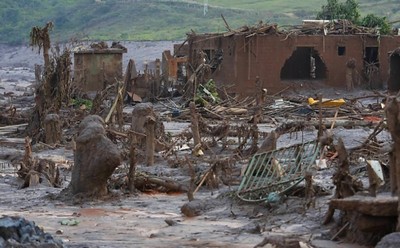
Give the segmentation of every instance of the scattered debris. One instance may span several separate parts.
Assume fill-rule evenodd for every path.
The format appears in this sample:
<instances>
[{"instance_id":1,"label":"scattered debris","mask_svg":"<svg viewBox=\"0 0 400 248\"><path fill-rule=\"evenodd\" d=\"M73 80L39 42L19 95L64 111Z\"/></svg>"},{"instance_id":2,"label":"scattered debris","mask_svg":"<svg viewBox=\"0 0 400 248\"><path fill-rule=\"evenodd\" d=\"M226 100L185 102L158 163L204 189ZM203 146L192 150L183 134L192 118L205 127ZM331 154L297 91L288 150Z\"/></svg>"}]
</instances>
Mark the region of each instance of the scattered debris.
<instances>
[{"instance_id":1,"label":"scattered debris","mask_svg":"<svg viewBox=\"0 0 400 248\"><path fill-rule=\"evenodd\" d=\"M43 186L65 188L58 196L84 204L95 197L106 196L115 204L115 198L122 200L140 193L152 195L173 194L183 195L179 202L190 200L180 208L180 213L163 212L162 219L172 229L181 228L191 221L199 221L197 216L230 222L238 220L235 228L225 229L226 233L258 235L257 247L272 245L279 247L310 247L315 238L308 234L316 231L322 233L321 219L326 210L324 224L332 222L336 209L341 211L329 235L321 234L321 238L332 241L345 239L373 246L385 235L395 230L398 216L397 198L381 193L388 190L389 181L393 196L398 193L396 173L397 125L398 108L397 98L376 92L350 98L348 94L331 94L324 99L320 93L316 97L309 92L301 94L289 87L273 95L260 78L249 79L254 85L256 92L245 97L231 94L228 84L221 87L211 76L221 65L225 50L217 51L197 51L195 63L187 64L187 58L175 59L171 56L166 61L171 68L188 69L188 82L181 86L178 71L169 75L171 82L164 81L166 76L161 74L162 61L157 61L154 72L147 65L144 74L137 72L134 60L129 61L124 78L96 81L99 87L95 96L90 96L71 81L69 53L53 58L47 57L46 74L36 76L41 85L37 91L36 104L33 114L25 114L16 94L7 94L14 102L6 102L1 107L0 123L11 123L1 129L0 145L26 151L22 155L4 150L0 151L0 160L11 161L22 181L21 188ZM230 37L239 34L245 37L244 49L253 57L250 45L245 43L258 35L271 34L287 35L286 40L297 34L331 33L352 34L368 31L342 21L323 23L316 27L313 22L288 32L279 30L276 25L265 24L233 30L225 20L228 31L220 37ZM74 157L72 166L65 169L53 159L40 157L43 150L56 152L58 148ZM114 42L110 49L106 42L90 45L99 54L115 48L120 55L127 50L120 44ZM38 43L39 49L51 46L40 29L35 29L37 43L42 36L45 43ZM59 224L79 228L85 224L74 219L63 219ZM311 221L315 226L298 231L292 226L304 221ZM355 87L353 71L349 71L349 90ZM354 132L350 147L345 146L346 134ZM20 128L25 128L32 136L20 136ZM391 132L394 144L387 143L387 131ZM165 234L153 232L146 237L157 238ZM172 214L182 215L189 217L178 221ZM172 98L170 93L176 90L180 95ZM351 60L345 66L355 69ZM369 181L368 193L363 185ZM28 124L16 125L21 121ZM221 194L214 198L214 192Z\"/></svg>"}]
</instances>

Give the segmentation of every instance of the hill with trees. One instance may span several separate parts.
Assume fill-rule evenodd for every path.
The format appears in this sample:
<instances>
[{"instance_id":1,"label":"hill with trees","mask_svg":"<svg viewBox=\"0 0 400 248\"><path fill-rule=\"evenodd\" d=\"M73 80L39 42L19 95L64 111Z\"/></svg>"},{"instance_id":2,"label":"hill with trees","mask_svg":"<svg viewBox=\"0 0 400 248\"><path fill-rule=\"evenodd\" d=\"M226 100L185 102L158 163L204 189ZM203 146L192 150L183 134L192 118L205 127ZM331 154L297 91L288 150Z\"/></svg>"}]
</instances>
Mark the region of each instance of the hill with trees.
<instances>
[{"instance_id":1,"label":"hill with trees","mask_svg":"<svg viewBox=\"0 0 400 248\"><path fill-rule=\"evenodd\" d=\"M54 22L53 40L61 42L72 40L181 40L185 38L187 32L195 32L199 33L225 31L225 25L221 18L221 14L225 17L231 27L236 28L245 25L253 25L261 20L269 23L273 22L281 25L298 24L304 19L314 19L324 3L318 0L289 1L273 0L266 1L262 0L245 1L237 0L104 0L66 0L62 1L54 0L1 0L0 8L0 43L15 44L27 43L29 39L29 32L33 26L43 26L49 21ZM389 21L400 19L400 5L394 0L378 0L374 1L366 0L359 4L361 14L373 14L379 16L386 16Z\"/></svg>"}]
</instances>

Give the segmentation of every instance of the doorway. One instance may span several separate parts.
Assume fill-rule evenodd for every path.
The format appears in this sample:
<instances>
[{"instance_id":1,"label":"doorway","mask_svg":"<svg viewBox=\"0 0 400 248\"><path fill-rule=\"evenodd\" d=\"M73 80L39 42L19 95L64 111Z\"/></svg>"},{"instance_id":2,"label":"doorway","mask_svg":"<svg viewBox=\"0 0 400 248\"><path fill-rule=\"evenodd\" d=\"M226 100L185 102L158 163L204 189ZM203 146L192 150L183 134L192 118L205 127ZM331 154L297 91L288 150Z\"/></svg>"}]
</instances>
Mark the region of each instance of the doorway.
<instances>
[{"instance_id":1,"label":"doorway","mask_svg":"<svg viewBox=\"0 0 400 248\"><path fill-rule=\"evenodd\" d=\"M325 65L318 53L319 52L312 47L297 47L290 57L286 60L284 65L281 70L280 76L281 80L316 80L325 79L327 70Z\"/></svg>"},{"instance_id":2,"label":"doorway","mask_svg":"<svg viewBox=\"0 0 400 248\"><path fill-rule=\"evenodd\" d=\"M368 88L378 88L381 86L379 70L380 65L379 60L379 47L365 47L364 56L364 75L366 83Z\"/></svg>"},{"instance_id":3,"label":"doorway","mask_svg":"<svg viewBox=\"0 0 400 248\"><path fill-rule=\"evenodd\" d=\"M392 92L398 92L400 89L400 51L393 53L390 57L390 71L388 83L388 90Z\"/></svg>"}]
</instances>

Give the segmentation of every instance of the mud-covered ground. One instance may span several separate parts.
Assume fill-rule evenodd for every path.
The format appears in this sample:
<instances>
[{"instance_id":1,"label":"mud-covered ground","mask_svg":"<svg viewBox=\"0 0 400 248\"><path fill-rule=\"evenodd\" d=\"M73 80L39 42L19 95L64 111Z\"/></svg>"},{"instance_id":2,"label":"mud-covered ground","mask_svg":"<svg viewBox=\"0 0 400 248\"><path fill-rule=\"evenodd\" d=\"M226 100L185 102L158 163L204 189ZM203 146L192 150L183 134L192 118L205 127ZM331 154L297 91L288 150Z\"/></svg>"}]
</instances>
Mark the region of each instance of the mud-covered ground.
<instances>
[{"instance_id":1,"label":"mud-covered ground","mask_svg":"<svg viewBox=\"0 0 400 248\"><path fill-rule=\"evenodd\" d=\"M134 59L138 70L143 71L144 67L144 64L153 61L157 58L161 58L161 55L164 50L171 50L173 53L173 44L181 43L181 41L169 41L147 42L122 41L119 43L127 48L127 53L123 53L123 69L127 66L129 59ZM33 69L36 64L43 64L43 57L38 54L38 50L25 45L16 47L0 44L0 68L9 67L13 68L17 67L21 67ZM75 46L83 45L84 46L89 46L92 42L84 42L72 45L70 44L60 44L61 51L66 46L71 49ZM106 43L110 46L112 42L111 41Z\"/></svg>"},{"instance_id":2,"label":"mud-covered ground","mask_svg":"<svg viewBox=\"0 0 400 248\"><path fill-rule=\"evenodd\" d=\"M316 207L306 210L304 206L304 198L296 196L290 196L282 202L272 206L265 203L249 204L238 201L234 194L239 182L232 181L232 186L221 185L219 189L210 189L205 186L195 194L195 199L207 201L207 208L200 216L189 218L184 216L179 208L189 201L186 194L170 194L151 192L132 195L113 189L110 198L87 202L76 200L74 202L57 200L57 196L62 189L52 188L43 186L19 189L22 182L16 175L15 170L6 158L10 158L23 151L23 144L13 148L6 144L2 144L1 160L3 164L0 170L0 210L3 215L20 216L33 221L47 232L62 240L67 247L253 247L267 236L299 236L301 240L310 241L311 247L360 247L355 245L329 241L334 234L331 230L335 223L323 227L321 223L327 210L327 203L332 193L331 177L333 169L320 170L315 177L315 184L324 189L316 200ZM35 156L57 161L65 177L63 188L68 185L70 178L69 167L73 158L72 151L64 147L53 150L37 146L40 152L34 152ZM183 182L189 177L186 168L172 168L159 157L153 169L139 164L138 171L144 171ZM78 224L73 226L61 225L62 220L77 220ZM165 220L172 220L173 225L168 225ZM237 167L244 166L238 163ZM281 146L284 141L280 140ZM237 175L233 178L238 179Z\"/></svg>"},{"instance_id":3,"label":"mud-covered ground","mask_svg":"<svg viewBox=\"0 0 400 248\"><path fill-rule=\"evenodd\" d=\"M320 189L315 208L305 209L303 196L299 195L290 195L279 203L273 205L264 203L250 204L242 202L234 196L241 180L240 171L249 161L241 160L234 164L230 186L222 184L214 190L204 185L195 195L195 199L206 203L206 207L200 216L190 218L183 215L180 207L189 201L187 195L182 193L169 194L150 191L145 193L129 194L112 186L109 198L87 201L79 200L67 201L56 198L60 191L67 186L70 180L70 168L73 163L73 152L69 143L52 149L41 144L33 146L33 156L50 159L56 162L61 170L64 180L62 188L54 188L43 186L20 189L21 182L13 165L22 155L24 150L24 137L16 137L14 129L10 130L0 129L0 213L4 215L20 216L33 221L56 238L62 239L66 247L254 247L266 237L276 236L291 237L295 236L312 247L362 247L357 245L329 240L336 234L334 227L338 217L338 210L334 222L325 226L321 224L327 210L329 198L333 195L332 175L335 169L329 168L318 170L314 178L316 186ZM0 46L0 106L8 106L14 102L16 98L25 100L18 102L20 108L27 108L33 105L33 95L32 84L34 79L32 62L41 60L40 55L30 53L30 48L15 49ZM186 185L190 179L188 168L171 164L172 159L166 159L160 154L156 154L155 167L149 167L139 164L137 170L163 177L172 178ZM374 127L356 127L349 129L339 126L334 129L335 137L342 137L347 148L355 147L364 142ZM317 137L317 131L311 128L305 131L284 135L278 139L277 147L286 147L292 144L313 140ZM135 44L131 50L128 45L128 51L136 49L138 54L147 54L146 59L154 59L148 54L158 54L171 44L167 42L162 45L150 43ZM177 134L188 127L188 122L178 122L165 117L164 124L167 133ZM350 93L336 90L326 90L325 95L353 97L359 95L367 95L371 93L366 91ZM269 131L275 129L280 123L259 123L259 131ZM383 132L377 136L386 145L390 144L389 133ZM127 164L117 167L115 178L127 171ZM190 151L182 150L176 156L183 159L185 155L190 156ZM365 170L356 174L367 184ZM155 107L161 113L169 111L159 104ZM207 168L208 164L204 162L197 165L202 169ZM296 94L312 94L309 92L301 91ZM69 225L62 225L61 221L69 221ZM128 114L132 108L128 106L125 110ZM6 95L13 91L13 96ZM223 152L217 155L224 156Z\"/></svg>"}]
</instances>

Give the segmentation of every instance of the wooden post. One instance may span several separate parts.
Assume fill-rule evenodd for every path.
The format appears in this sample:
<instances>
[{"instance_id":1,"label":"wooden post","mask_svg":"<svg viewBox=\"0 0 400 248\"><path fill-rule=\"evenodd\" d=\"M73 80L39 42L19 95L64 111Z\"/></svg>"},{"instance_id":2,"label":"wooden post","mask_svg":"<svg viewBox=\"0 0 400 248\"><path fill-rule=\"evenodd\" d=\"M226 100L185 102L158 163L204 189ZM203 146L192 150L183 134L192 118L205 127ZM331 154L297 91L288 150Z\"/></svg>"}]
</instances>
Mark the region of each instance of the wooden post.
<instances>
[{"instance_id":1,"label":"wooden post","mask_svg":"<svg viewBox=\"0 0 400 248\"><path fill-rule=\"evenodd\" d=\"M322 94L318 94L318 98L319 102L318 101L319 111L319 125L318 134L318 138L322 137L323 133L322 120Z\"/></svg>"},{"instance_id":2,"label":"wooden post","mask_svg":"<svg viewBox=\"0 0 400 248\"><path fill-rule=\"evenodd\" d=\"M153 91L152 91L154 99L155 99L159 96L160 92L161 78L161 63L160 59L156 59L155 62L156 65L155 78L153 85Z\"/></svg>"},{"instance_id":3,"label":"wooden post","mask_svg":"<svg viewBox=\"0 0 400 248\"><path fill-rule=\"evenodd\" d=\"M154 117L152 116L148 116L145 124L146 130L146 158L147 166L152 166L154 165L154 161L155 139L155 125L156 121Z\"/></svg>"},{"instance_id":4,"label":"wooden post","mask_svg":"<svg viewBox=\"0 0 400 248\"><path fill-rule=\"evenodd\" d=\"M122 129L124 124L123 113L124 104L123 99L126 93L126 91L125 84L124 84L121 82L119 82L118 85L118 89L116 97L117 99L116 98L117 103L116 110L115 116L116 114L116 120L120 129Z\"/></svg>"},{"instance_id":5,"label":"wooden post","mask_svg":"<svg viewBox=\"0 0 400 248\"><path fill-rule=\"evenodd\" d=\"M187 163L189 171L189 174L191 178L189 188L187 193L188 199L189 201L193 201L194 199L195 181L196 175L195 170L192 164L187 156L185 156L185 160Z\"/></svg>"},{"instance_id":6,"label":"wooden post","mask_svg":"<svg viewBox=\"0 0 400 248\"><path fill-rule=\"evenodd\" d=\"M195 103L194 102L190 102L189 106L191 115L191 126L194 142L194 146L196 146L201 143L201 140L199 130L199 124L198 115L196 111Z\"/></svg>"},{"instance_id":7,"label":"wooden post","mask_svg":"<svg viewBox=\"0 0 400 248\"><path fill-rule=\"evenodd\" d=\"M146 60L145 65L144 74L145 78L145 82L148 87L149 77L149 73L148 64Z\"/></svg>"},{"instance_id":8,"label":"wooden post","mask_svg":"<svg viewBox=\"0 0 400 248\"><path fill-rule=\"evenodd\" d=\"M247 49L248 55L248 73L247 71L248 75L248 80L250 80L251 76L251 46L252 40L250 39L247 45L248 47L248 51ZM246 44L245 45L246 47Z\"/></svg>"},{"instance_id":9,"label":"wooden post","mask_svg":"<svg viewBox=\"0 0 400 248\"><path fill-rule=\"evenodd\" d=\"M266 91L263 90L259 76L257 76L255 81L256 95L256 101L255 112L253 118L253 124L258 124L263 119L263 115L262 111L265 100L266 95Z\"/></svg>"},{"instance_id":10,"label":"wooden post","mask_svg":"<svg viewBox=\"0 0 400 248\"><path fill-rule=\"evenodd\" d=\"M31 143L31 139L28 135L26 138L25 136L25 151L23 159L23 164L30 170L32 166L33 162L32 150Z\"/></svg>"},{"instance_id":11,"label":"wooden post","mask_svg":"<svg viewBox=\"0 0 400 248\"><path fill-rule=\"evenodd\" d=\"M315 191L313 185L313 173L310 171L306 171L305 174L305 202L304 206L305 210L310 208L315 208L315 204L316 200L315 195Z\"/></svg>"},{"instance_id":12,"label":"wooden post","mask_svg":"<svg viewBox=\"0 0 400 248\"><path fill-rule=\"evenodd\" d=\"M61 125L59 116L56 114L48 114L45 118L44 123L45 139L45 143L48 144L56 144L61 142L62 133L61 129Z\"/></svg>"},{"instance_id":13,"label":"wooden post","mask_svg":"<svg viewBox=\"0 0 400 248\"><path fill-rule=\"evenodd\" d=\"M136 135L134 134L131 135L130 144L130 157L129 155L130 161L130 166L128 174L128 188L131 193L135 192L135 187L134 182L136 167L136 142L137 144Z\"/></svg>"}]
</instances>

